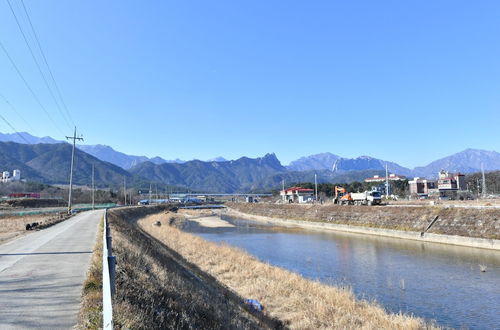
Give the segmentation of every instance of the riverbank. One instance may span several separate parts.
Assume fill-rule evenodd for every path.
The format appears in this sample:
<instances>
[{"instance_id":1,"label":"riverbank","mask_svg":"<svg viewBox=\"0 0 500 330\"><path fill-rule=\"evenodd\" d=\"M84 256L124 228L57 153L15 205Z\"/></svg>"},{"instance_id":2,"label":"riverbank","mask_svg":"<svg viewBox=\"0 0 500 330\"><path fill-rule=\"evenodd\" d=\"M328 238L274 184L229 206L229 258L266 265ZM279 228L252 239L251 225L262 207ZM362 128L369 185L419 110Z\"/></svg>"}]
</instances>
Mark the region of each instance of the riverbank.
<instances>
[{"instance_id":1,"label":"riverbank","mask_svg":"<svg viewBox=\"0 0 500 330\"><path fill-rule=\"evenodd\" d=\"M142 229L182 256L186 261L212 277L223 286L227 287L242 299L256 299L264 306L263 313L271 318L280 320L288 327L294 329L341 328L353 328L416 329L429 327L422 319L400 314L389 314L381 307L373 303L356 299L351 291L330 286L306 279L287 270L264 263L236 248L223 244L212 243L168 225L176 223L171 218L184 218L184 214L163 213L150 215L139 220L139 224ZM206 227L211 227L222 224L216 218L203 214L203 222L193 220ZM194 214L185 214L189 219L193 218Z\"/></svg>"},{"instance_id":2,"label":"riverbank","mask_svg":"<svg viewBox=\"0 0 500 330\"><path fill-rule=\"evenodd\" d=\"M433 206L423 207L400 207L396 208L378 207L323 205L284 205L266 204L228 203L224 213L230 216L259 221L287 227L298 227L319 230L328 230L348 232L422 241L496 250L500 250L500 209L486 209L482 210ZM439 217L429 230L422 234L435 218Z\"/></svg>"},{"instance_id":3,"label":"riverbank","mask_svg":"<svg viewBox=\"0 0 500 330\"><path fill-rule=\"evenodd\" d=\"M162 217L161 227L167 227L178 208L171 206L149 206L147 207L129 207L109 210L108 215L113 241L113 252L117 261L116 286L116 294L113 300L113 316L115 328L120 329L277 329L282 327L279 321L253 314L243 302L235 299L234 294L209 275L203 272L195 265L188 262L172 248L160 242L138 226L138 220L159 212L169 215ZM170 213L163 213L167 210L173 211Z\"/></svg>"}]
</instances>

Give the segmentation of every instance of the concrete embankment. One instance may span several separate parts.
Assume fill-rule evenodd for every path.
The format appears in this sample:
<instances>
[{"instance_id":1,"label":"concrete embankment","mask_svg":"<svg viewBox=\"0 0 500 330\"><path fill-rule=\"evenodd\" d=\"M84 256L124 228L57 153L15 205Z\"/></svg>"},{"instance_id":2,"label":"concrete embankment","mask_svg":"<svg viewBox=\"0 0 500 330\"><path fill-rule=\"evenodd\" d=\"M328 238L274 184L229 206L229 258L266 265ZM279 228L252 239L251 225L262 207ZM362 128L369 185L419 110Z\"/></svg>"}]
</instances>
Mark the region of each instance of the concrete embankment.
<instances>
[{"instance_id":1,"label":"concrete embankment","mask_svg":"<svg viewBox=\"0 0 500 330\"><path fill-rule=\"evenodd\" d=\"M321 205L288 205L229 203L226 214L237 217L266 222L287 227L299 227L320 230L328 230L349 232L415 240L427 242L450 244L471 247L500 250L500 209L486 209L444 208L436 206L422 207L402 207L398 208L353 206ZM426 231L427 227L438 217L432 226Z\"/></svg>"}]
</instances>

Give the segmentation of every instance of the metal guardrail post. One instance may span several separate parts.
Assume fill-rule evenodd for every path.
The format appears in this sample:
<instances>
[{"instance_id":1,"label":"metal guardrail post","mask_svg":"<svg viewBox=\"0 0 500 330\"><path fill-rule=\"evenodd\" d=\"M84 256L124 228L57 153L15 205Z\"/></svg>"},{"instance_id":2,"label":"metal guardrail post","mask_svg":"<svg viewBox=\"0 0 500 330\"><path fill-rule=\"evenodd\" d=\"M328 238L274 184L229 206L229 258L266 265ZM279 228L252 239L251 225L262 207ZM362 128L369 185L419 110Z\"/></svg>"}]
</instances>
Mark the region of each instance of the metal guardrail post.
<instances>
[{"instance_id":1,"label":"metal guardrail post","mask_svg":"<svg viewBox=\"0 0 500 330\"><path fill-rule=\"evenodd\" d=\"M103 285L102 293L103 299L103 329L113 329L112 297L115 292L115 258L112 254L112 242L107 217L107 208L104 214L103 243L103 249L102 253L103 257L103 268L103 279L102 277Z\"/></svg>"},{"instance_id":2,"label":"metal guardrail post","mask_svg":"<svg viewBox=\"0 0 500 330\"><path fill-rule=\"evenodd\" d=\"M109 233L109 227L107 230L108 235L106 237L107 249L108 255L112 255L112 238Z\"/></svg>"},{"instance_id":3,"label":"metal guardrail post","mask_svg":"<svg viewBox=\"0 0 500 330\"><path fill-rule=\"evenodd\" d=\"M110 283L111 295L113 298L116 292L115 280L116 278L116 260L115 256L108 256L108 263L109 271Z\"/></svg>"}]
</instances>

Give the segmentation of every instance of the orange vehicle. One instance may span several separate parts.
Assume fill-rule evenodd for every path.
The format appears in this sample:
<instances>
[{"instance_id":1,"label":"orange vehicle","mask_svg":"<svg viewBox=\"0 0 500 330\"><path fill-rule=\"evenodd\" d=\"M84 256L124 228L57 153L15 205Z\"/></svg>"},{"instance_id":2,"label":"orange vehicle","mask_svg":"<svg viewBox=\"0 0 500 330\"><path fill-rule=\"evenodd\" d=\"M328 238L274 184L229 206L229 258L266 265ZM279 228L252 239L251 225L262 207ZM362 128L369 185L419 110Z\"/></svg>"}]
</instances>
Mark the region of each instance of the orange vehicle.
<instances>
[{"instance_id":1,"label":"orange vehicle","mask_svg":"<svg viewBox=\"0 0 500 330\"><path fill-rule=\"evenodd\" d=\"M334 204L338 204L342 205L351 204L352 201L351 194L347 192L345 188L339 186L335 186L335 196L333 200Z\"/></svg>"},{"instance_id":2,"label":"orange vehicle","mask_svg":"<svg viewBox=\"0 0 500 330\"><path fill-rule=\"evenodd\" d=\"M347 192L345 188L337 186L335 186L335 196L333 200L334 204L345 205L366 205L370 206L375 205L381 205L381 199L380 192L376 191L368 191L355 193L351 193Z\"/></svg>"}]
</instances>

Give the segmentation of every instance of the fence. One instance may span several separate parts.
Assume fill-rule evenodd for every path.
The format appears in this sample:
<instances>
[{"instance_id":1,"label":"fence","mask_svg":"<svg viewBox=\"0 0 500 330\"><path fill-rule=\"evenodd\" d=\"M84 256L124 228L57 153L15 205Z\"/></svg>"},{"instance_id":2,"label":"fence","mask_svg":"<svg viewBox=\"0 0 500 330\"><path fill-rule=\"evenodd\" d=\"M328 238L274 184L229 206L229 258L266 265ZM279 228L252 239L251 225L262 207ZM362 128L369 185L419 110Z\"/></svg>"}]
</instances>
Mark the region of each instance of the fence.
<instances>
[{"instance_id":1,"label":"fence","mask_svg":"<svg viewBox=\"0 0 500 330\"><path fill-rule=\"evenodd\" d=\"M103 243L103 282L103 329L113 329L112 297L115 295L115 258L112 254L112 241L107 216L107 208L104 214Z\"/></svg>"},{"instance_id":2,"label":"fence","mask_svg":"<svg viewBox=\"0 0 500 330\"><path fill-rule=\"evenodd\" d=\"M11 210L0 212L0 217L5 216L21 216L34 215L47 214L65 212L67 209L67 207L55 207L53 208L37 209L33 210L23 211L16 211L18 210L11 211ZM93 209L91 204L76 204L72 209L77 212L81 212L91 210ZM96 209L111 208L116 207L116 204L112 203L106 204L96 204L94 208Z\"/></svg>"}]
</instances>

